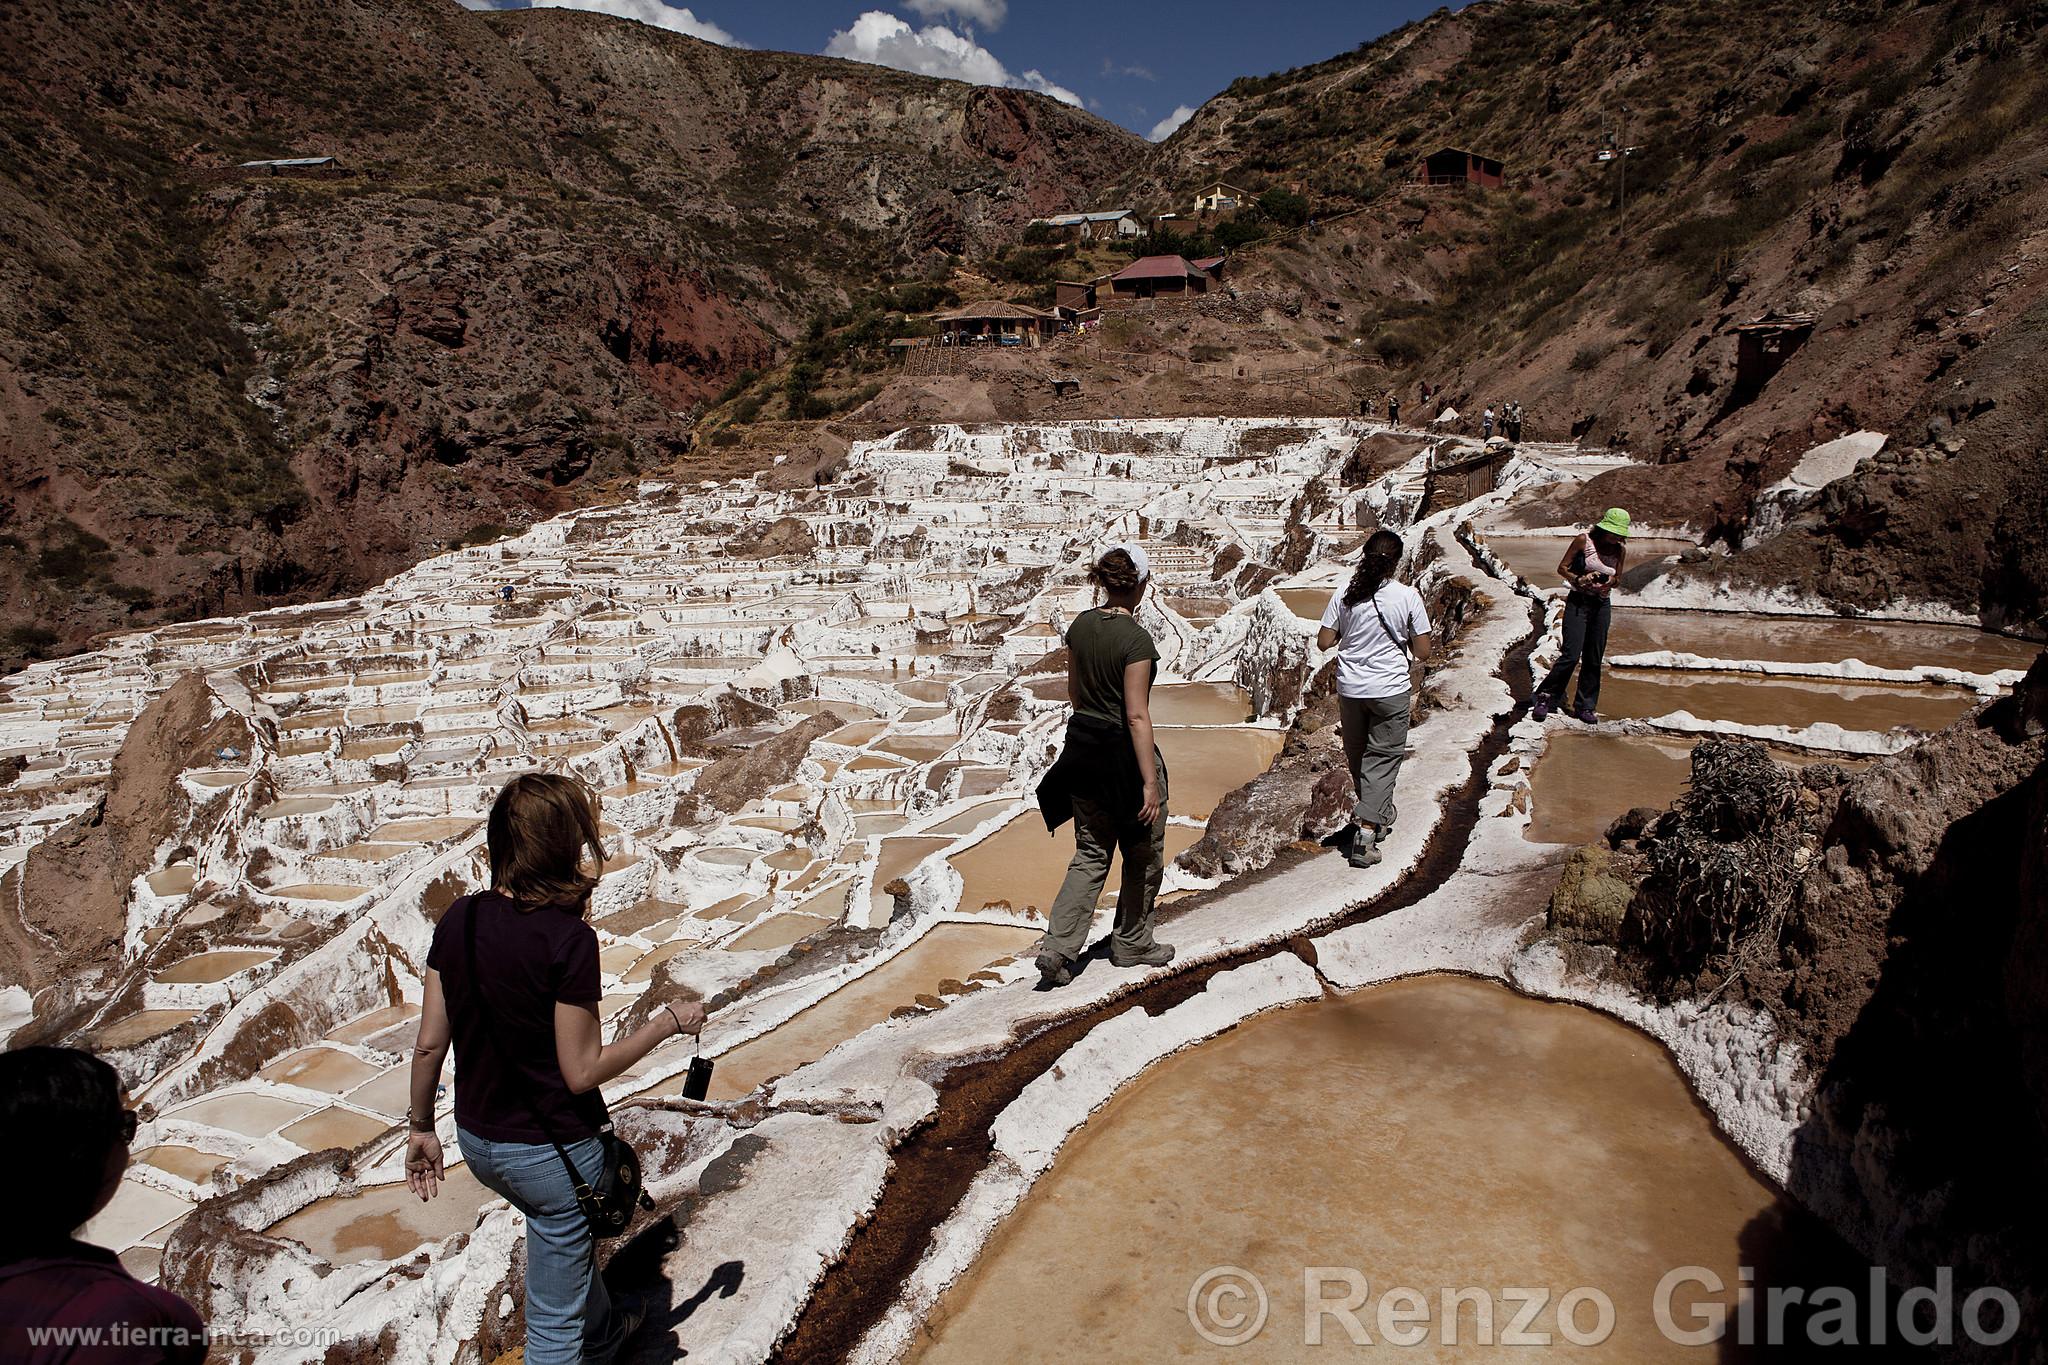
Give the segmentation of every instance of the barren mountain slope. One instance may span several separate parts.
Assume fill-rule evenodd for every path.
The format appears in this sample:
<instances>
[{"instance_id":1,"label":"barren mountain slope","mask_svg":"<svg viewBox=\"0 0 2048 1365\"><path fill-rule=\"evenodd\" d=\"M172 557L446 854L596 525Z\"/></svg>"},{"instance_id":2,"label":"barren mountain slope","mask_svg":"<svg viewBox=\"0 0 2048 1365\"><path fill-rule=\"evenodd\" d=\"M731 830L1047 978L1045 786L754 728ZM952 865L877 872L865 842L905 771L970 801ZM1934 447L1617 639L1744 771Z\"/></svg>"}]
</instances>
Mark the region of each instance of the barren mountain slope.
<instances>
[{"instance_id":1,"label":"barren mountain slope","mask_svg":"<svg viewBox=\"0 0 2048 1365\"><path fill-rule=\"evenodd\" d=\"M124 3L37 3L0 9L0 371L0 583L10 602L0 656L67 647L114 625L306 597L360 586L463 537L550 510L685 449L692 405L771 356L811 310L938 250L962 250L1116 174L1139 146L1126 132L1049 100L819 58L735 51L580 11L474 14L447 0L319 0L201 5ZM347 172L334 178L238 174L243 159L335 155Z\"/></svg>"},{"instance_id":2,"label":"barren mountain slope","mask_svg":"<svg viewBox=\"0 0 2048 1365\"><path fill-rule=\"evenodd\" d=\"M2048 578L2048 502L2040 380L2048 353L2048 6L2032 3L1623 3L1498 0L1436 15L1328 63L1232 85L1162 147L1133 192L1175 196L1210 178L1299 188L1322 220L1313 234L1243 252L1232 277L1248 285L1296 285L1337 306L1309 312L1337 348L1355 335L1389 359L1391 385L1416 416L1423 379L1468 417L1513 397L1528 407L1532 436L1613 441L1662 466L1616 472L1553 513L1563 521L1612 502L1740 542L1756 490L1780 478L1810 445L1862 427L1889 433L1894 452L1933 445L1932 457L1884 464L1767 545L1702 573L1817 590L1847 609L1918 600L1943 601L1995 624L2040 629ZM1774 311L1819 315L1811 334L1762 388L1737 386L1735 327ZM1448 144L1504 160L1506 188L1423 187L1412 180L1418 156ZM1630 144L1624 228L1619 161L1595 159L1610 131Z\"/></svg>"}]
</instances>

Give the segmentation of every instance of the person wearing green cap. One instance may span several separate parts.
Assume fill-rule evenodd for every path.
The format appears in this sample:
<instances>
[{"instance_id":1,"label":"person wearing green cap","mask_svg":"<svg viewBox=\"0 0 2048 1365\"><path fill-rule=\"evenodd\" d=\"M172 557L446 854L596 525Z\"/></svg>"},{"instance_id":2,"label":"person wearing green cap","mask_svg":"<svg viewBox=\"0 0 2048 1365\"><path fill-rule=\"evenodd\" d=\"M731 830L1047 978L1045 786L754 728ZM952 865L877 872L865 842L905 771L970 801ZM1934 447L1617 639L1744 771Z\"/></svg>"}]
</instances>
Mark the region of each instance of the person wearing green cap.
<instances>
[{"instance_id":1,"label":"person wearing green cap","mask_svg":"<svg viewBox=\"0 0 2048 1365\"><path fill-rule=\"evenodd\" d=\"M1571 589L1565 605L1562 643L1558 659L1539 685L1533 699L1531 716L1541 722L1559 702L1576 666L1579 676L1572 714L1583 723L1595 723L1602 664L1611 616L1611 592L1625 565L1630 519L1624 508L1610 508L1591 528L1572 539L1556 570Z\"/></svg>"}]
</instances>

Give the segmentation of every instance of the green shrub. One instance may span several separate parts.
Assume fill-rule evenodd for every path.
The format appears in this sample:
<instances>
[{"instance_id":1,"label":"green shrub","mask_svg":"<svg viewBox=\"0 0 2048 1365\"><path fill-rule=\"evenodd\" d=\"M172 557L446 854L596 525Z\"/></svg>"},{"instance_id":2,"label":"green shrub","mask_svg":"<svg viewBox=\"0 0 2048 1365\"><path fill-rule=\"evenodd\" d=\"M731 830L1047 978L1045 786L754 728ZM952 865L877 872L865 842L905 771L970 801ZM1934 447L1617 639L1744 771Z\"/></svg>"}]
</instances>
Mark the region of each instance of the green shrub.
<instances>
[{"instance_id":1,"label":"green shrub","mask_svg":"<svg viewBox=\"0 0 2048 1365\"><path fill-rule=\"evenodd\" d=\"M7 633L8 644L14 649L28 654L41 654L57 644L60 638L57 633L44 627L29 625L10 628Z\"/></svg>"},{"instance_id":2,"label":"green shrub","mask_svg":"<svg viewBox=\"0 0 2048 1365\"><path fill-rule=\"evenodd\" d=\"M1310 207L1307 200L1299 194L1285 188L1275 187L1264 192L1257 201L1260 212L1271 221L1288 228L1300 226L1310 217Z\"/></svg>"}]
</instances>

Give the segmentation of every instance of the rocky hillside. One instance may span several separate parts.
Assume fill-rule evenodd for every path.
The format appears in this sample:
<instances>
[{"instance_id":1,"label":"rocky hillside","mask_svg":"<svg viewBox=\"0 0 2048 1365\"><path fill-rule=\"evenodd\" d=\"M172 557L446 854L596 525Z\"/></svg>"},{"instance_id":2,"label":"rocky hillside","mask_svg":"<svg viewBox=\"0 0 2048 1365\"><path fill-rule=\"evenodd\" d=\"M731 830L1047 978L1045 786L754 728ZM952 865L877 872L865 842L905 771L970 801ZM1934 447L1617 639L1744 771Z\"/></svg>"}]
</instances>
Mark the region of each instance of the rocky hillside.
<instances>
[{"instance_id":1,"label":"rocky hillside","mask_svg":"<svg viewBox=\"0 0 2048 1365\"><path fill-rule=\"evenodd\" d=\"M815 311L1005 233L1129 167L1142 144L1104 122L1036 95L967 86L826 59L730 50L628 22L570 10L475 14L448 0L246 0L225 4L42 0L0 8L0 563L0 659L75 647L96 630L354 589L465 537L489 535L672 459L688 445L693 406L773 357ZM238 162L282 156L336 156L338 176L244 175Z\"/></svg>"},{"instance_id":2,"label":"rocky hillside","mask_svg":"<svg viewBox=\"0 0 2048 1365\"><path fill-rule=\"evenodd\" d=\"M1742 544L1754 497L1815 443L1862 428L1888 433L1893 454L1772 541L1703 573L1817 590L1845 609L1933 599L2008 627L2041 630L2048 601L2048 481L2040 457L2048 436L2038 379L2048 358L2048 11L2038 0L1856 3L1496 0L1433 16L1327 63L1233 84L1166 143L1130 189L1166 204L1219 174L1249 189L1292 186L1313 205L1318 231L1243 252L1233 277L1250 285L1302 287L1333 353L1358 338L1389 361L1389 381L1414 415L1425 379L1462 412L1519 398L1536 437L1611 441L1655 464L1599 479L1558 520L1614 502ZM1811 333L1767 383L1738 383L1735 327L1772 312L1817 314ZM1505 161L1505 188L1423 187L1412 178L1418 156L1450 145ZM1596 159L1610 133L1630 145L1624 217L1620 159Z\"/></svg>"}]
</instances>

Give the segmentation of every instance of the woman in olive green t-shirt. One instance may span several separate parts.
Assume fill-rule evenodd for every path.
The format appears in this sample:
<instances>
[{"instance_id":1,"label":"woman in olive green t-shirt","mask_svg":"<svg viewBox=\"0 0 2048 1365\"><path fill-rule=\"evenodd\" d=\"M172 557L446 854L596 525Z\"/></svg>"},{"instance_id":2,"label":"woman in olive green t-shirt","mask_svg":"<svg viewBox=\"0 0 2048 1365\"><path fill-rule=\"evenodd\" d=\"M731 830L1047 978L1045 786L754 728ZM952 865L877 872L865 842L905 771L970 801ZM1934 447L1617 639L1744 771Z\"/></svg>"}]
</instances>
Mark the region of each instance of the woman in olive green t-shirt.
<instances>
[{"instance_id":1,"label":"woman in olive green t-shirt","mask_svg":"<svg viewBox=\"0 0 2048 1365\"><path fill-rule=\"evenodd\" d=\"M1044 983L1055 986L1069 982L1086 942L1114 852L1123 853L1123 874L1110 950L1111 962L1121 967L1162 966L1171 960L1174 950L1153 938L1154 904L1163 877L1167 795L1165 766L1155 746L1148 699L1159 656L1156 644L1134 616L1150 577L1142 548L1119 544L1106 551L1088 572L1088 579L1103 591L1104 603L1079 615L1067 632L1069 694L1073 708L1063 765L1085 755L1097 779L1071 793L1077 850L1052 908L1037 962Z\"/></svg>"}]
</instances>

